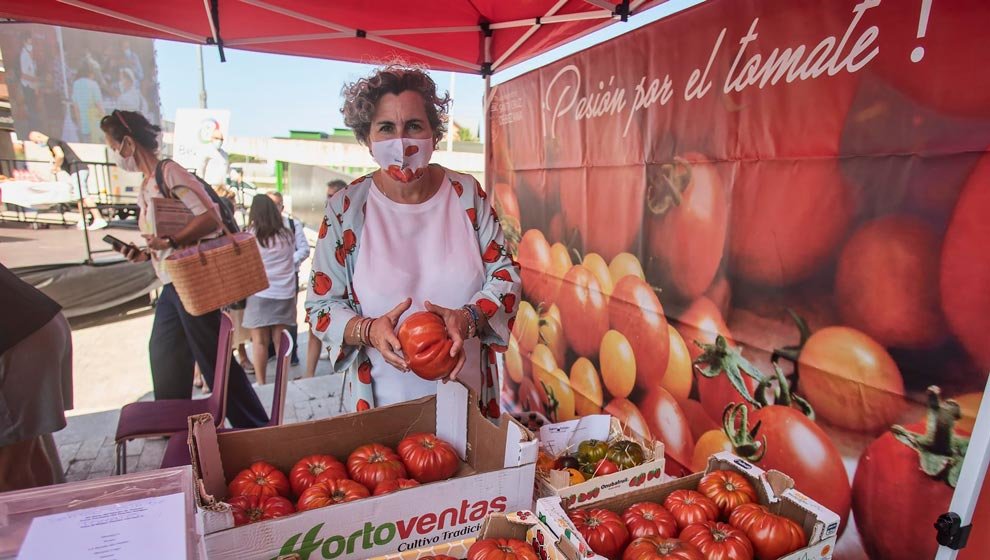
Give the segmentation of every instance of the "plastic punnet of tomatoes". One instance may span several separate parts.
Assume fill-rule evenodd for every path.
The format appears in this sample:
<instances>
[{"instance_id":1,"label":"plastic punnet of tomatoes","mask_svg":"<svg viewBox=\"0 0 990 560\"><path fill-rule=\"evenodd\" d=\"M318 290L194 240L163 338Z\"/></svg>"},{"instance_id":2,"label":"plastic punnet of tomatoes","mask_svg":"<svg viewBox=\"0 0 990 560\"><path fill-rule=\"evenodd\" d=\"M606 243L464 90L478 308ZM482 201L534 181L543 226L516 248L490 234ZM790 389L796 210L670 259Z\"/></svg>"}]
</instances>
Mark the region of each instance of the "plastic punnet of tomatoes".
<instances>
[{"instance_id":1,"label":"plastic punnet of tomatoes","mask_svg":"<svg viewBox=\"0 0 990 560\"><path fill-rule=\"evenodd\" d=\"M778 471L766 471L729 453L719 453L711 457L705 471L669 481L646 489L628 489L623 492L577 505L564 504L559 497L540 498L537 502L537 515L550 527L562 527L558 534L570 535L571 544L578 550L590 550L595 553L587 558L599 559L655 557L638 554L669 550L697 550L699 556L672 556L679 558L731 558L743 560L818 558L829 559L836 545L839 517L796 489L792 478Z\"/></svg>"},{"instance_id":2,"label":"plastic punnet of tomatoes","mask_svg":"<svg viewBox=\"0 0 990 560\"><path fill-rule=\"evenodd\" d=\"M559 496L569 503L607 495L629 488L641 488L664 482L664 448L663 443L645 439L633 430L624 429L619 419L608 415L583 416L576 425L562 423L545 426L540 430L541 446L537 467L537 488L539 497Z\"/></svg>"}]
</instances>

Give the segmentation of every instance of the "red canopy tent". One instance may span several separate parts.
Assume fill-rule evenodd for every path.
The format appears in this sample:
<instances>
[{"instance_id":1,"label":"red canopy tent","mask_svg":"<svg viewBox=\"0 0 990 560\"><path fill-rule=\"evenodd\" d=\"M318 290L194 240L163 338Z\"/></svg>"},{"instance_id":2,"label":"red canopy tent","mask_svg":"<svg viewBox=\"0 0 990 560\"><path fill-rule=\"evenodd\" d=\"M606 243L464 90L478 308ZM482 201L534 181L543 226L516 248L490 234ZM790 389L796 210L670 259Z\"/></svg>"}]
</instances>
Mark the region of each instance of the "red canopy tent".
<instances>
[{"instance_id":1,"label":"red canopy tent","mask_svg":"<svg viewBox=\"0 0 990 560\"><path fill-rule=\"evenodd\" d=\"M0 0L0 17L19 22L29 22L217 46L223 59L223 48L230 48L367 63L380 62L398 55L411 62L427 64L431 69L473 73L485 76L531 58L557 46L665 1L661 0L438 0L427 1L381 0L372 3L364 0L179 0L157 1L112 0Z\"/></svg>"}]
</instances>

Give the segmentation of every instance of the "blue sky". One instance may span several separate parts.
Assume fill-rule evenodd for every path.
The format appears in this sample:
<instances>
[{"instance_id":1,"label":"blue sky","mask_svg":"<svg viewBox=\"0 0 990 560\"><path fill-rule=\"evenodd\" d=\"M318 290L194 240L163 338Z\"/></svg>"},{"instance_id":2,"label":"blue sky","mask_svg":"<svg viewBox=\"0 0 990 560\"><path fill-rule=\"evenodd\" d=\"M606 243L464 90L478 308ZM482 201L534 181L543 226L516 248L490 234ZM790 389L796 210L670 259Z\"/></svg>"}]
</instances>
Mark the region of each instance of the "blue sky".
<instances>
[{"instance_id":1,"label":"blue sky","mask_svg":"<svg viewBox=\"0 0 990 560\"><path fill-rule=\"evenodd\" d=\"M221 63L215 49L205 47L203 52L209 108L231 109L231 134L242 136L286 136L290 129L328 131L335 127L343 127L340 92L344 83L368 74L373 67L367 65L226 49L226 63ZM155 41L163 118L173 121L177 108L199 107L199 79L196 46L166 41ZM498 83L661 18L699 3L704 0L671 0L644 13L635 15L626 23L619 23L494 76L493 83ZM458 73L454 79L454 102L451 111L454 120L473 129L482 121L484 82L479 76ZM450 90L451 72L434 72L433 76L442 90Z\"/></svg>"}]
</instances>

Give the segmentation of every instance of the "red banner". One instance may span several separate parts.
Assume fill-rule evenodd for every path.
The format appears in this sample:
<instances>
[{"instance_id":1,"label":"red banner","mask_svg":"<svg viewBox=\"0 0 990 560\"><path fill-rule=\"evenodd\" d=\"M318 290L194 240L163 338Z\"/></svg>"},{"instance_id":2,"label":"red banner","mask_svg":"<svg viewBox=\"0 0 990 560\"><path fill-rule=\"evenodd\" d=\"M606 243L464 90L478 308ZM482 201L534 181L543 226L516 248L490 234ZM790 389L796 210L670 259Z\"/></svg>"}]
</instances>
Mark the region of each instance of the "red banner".
<instances>
[{"instance_id":1,"label":"red banner","mask_svg":"<svg viewBox=\"0 0 990 560\"><path fill-rule=\"evenodd\" d=\"M990 367L990 51L984 38L990 26L990 4L982 0L889 1L871 0L714 0L495 87L490 102L489 175L500 217L522 269L524 295L506 360L504 399L508 408L539 411L555 422L604 410L665 443L671 458L695 471L713 451L729 450L794 477L798 488L838 513L843 521L836 559L902 560L934 557L934 519L947 508ZM978 527L967 552L974 559L989 550ZM930 410L943 421L927 435L925 421Z\"/></svg>"}]
</instances>

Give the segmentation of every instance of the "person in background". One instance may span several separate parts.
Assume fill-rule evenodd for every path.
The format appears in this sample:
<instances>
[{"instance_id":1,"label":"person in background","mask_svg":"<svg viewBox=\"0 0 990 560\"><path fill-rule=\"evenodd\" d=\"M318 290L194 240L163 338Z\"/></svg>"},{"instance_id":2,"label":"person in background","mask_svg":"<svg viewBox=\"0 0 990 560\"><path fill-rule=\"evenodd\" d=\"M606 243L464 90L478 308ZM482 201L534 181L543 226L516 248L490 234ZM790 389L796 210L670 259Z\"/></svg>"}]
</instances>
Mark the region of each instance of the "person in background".
<instances>
[{"instance_id":1,"label":"person in background","mask_svg":"<svg viewBox=\"0 0 990 560\"><path fill-rule=\"evenodd\" d=\"M306 237L303 222L285 214L283 195L279 192L272 192L268 195L276 205L286 227L290 229L293 235L295 251L293 256L295 271L296 299L298 299L299 273L302 263L309 257L310 251L309 243ZM298 331L297 320L288 327L294 343L290 363L296 366L299 362L297 349ZM273 355L273 347L269 353Z\"/></svg>"},{"instance_id":2,"label":"person in background","mask_svg":"<svg viewBox=\"0 0 990 560\"><path fill-rule=\"evenodd\" d=\"M147 103L139 88L139 84L136 79L132 70L126 67L119 70L119 84L121 92L116 102L117 109L142 112L147 112Z\"/></svg>"},{"instance_id":3,"label":"person in background","mask_svg":"<svg viewBox=\"0 0 990 560\"><path fill-rule=\"evenodd\" d=\"M39 103L39 92L41 88L41 82L38 75L38 70L35 59L34 46L35 39L31 33L27 32L24 38L19 58L21 91L23 96L25 124L29 125L37 119L40 112Z\"/></svg>"},{"instance_id":4,"label":"person in background","mask_svg":"<svg viewBox=\"0 0 990 560\"><path fill-rule=\"evenodd\" d=\"M337 192L341 190L347 186L346 182L339 179L338 179L327 182L327 202Z\"/></svg>"},{"instance_id":5,"label":"person in background","mask_svg":"<svg viewBox=\"0 0 990 560\"><path fill-rule=\"evenodd\" d=\"M71 331L59 304L19 278L8 269L0 264L0 347L0 403L5 403L0 419L0 493L65 482L61 462L52 435L66 426L65 411L73 407L72 380L72 352Z\"/></svg>"},{"instance_id":6,"label":"person in background","mask_svg":"<svg viewBox=\"0 0 990 560\"><path fill-rule=\"evenodd\" d=\"M197 170L197 175L202 178L208 184L212 186L215 190L222 186L226 186L226 182L229 172L229 157L226 151L222 150L223 140L223 134L218 130L214 130L212 134L210 143L204 147L200 164Z\"/></svg>"},{"instance_id":7,"label":"person in background","mask_svg":"<svg viewBox=\"0 0 990 560\"><path fill-rule=\"evenodd\" d=\"M326 231L317 242L306 306L312 326L329 352L334 371L345 372L345 405L355 412L435 394L438 381L427 381L411 373L395 332L405 312L430 311L442 319L452 343L449 356L458 360L449 376L476 391L482 411L491 418L500 415L495 353L506 348L520 290L520 279L493 208L476 178L430 163L434 149L445 134L450 95L440 95L432 78L423 69L393 64L344 87L343 117L380 168L335 194L329 202L324 220Z\"/></svg>"},{"instance_id":8,"label":"person in background","mask_svg":"<svg viewBox=\"0 0 990 560\"><path fill-rule=\"evenodd\" d=\"M78 128L81 142L92 143L97 143L101 141L100 132L96 125L105 113L102 90L96 79L99 74L97 63L88 56L83 61L77 78L72 85L72 117Z\"/></svg>"},{"instance_id":9,"label":"person in background","mask_svg":"<svg viewBox=\"0 0 990 560\"><path fill-rule=\"evenodd\" d=\"M310 327L308 334L307 357L306 371L303 377L314 377L319 359L323 349L319 338L314 333ZM347 187L347 182L338 179L327 182L327 195L326 204L328 205L331 198L339 191ZM307 314L306 321L308 326L310 321Z\"/></svg>"},{"instance_id":10,"label":"person in background","mask_svg":"<svg viewBox=\"0 0 990 560\"><path fill-rule=\"evenodd\" d=\"M102 119L100 126L105 134L105 140L117 165L127 171L140 172L145 176L138 193L138 225L147 243L147 248L141 249L131 245L121 252L132 262L151 261L163 286L156 306L149 349L155 399L190 399L192 394L194 363L198 363L207 383L212 387L218 350L218 339L221 319L219 310L196 316L190 314L184 307L171 281L166 260L177 248L195 245L198 241L219 236L221 220L216 205L212 204L200 181L178 164L165 164L162 170L164 185L156 184L156 170L160 164L157 153L160 128L152 124L139 112L115 111ZM228 377L227 418L234 428L253 428L265 425L269 418L240 365L231 358ZM195 217L176 236L160 237L156 236L154 210L150 199L165 197L167 192L182 202Z\"/></svg>"},{"instance_id":11,"label":"person in background","mask_svg":"<svg viewBox=\"0 0 990 560\"><path fill-rule=\"evenodd\" d=\"M38 131L31 131L28 139L41 147L47 148L53 160L53 173L58 178L60 171L68 174L68 179L61 181L68 185L68 199L78 201L78 208L80 215L80 220L77 224L77 228L81 229L85 228L86 211L87 207L92 217L89 229L100 229L108 227L108 223L99 212L94 202L86 196L88 191L89 168L67 143L60 139L50 137Z\"/></svg>"},{"instance_id":12,"label":"person in background","mask_svg":"<svg viewBox=\"0 0 990 560\"><path fill-rule=\"evenodd\" d=\"M252 353L256 380L259 385L265 384L269 342L280 340L281 332L296 321L296 300L298 289L294 259L295 249L294 237L284 221L274 201L266 195L258 194L252 200L248 231L254 234L260 247L260 252L269 284L268 288L248 297L243 319L243 327L251 329Z\"/></svg>"}]
</instances>

